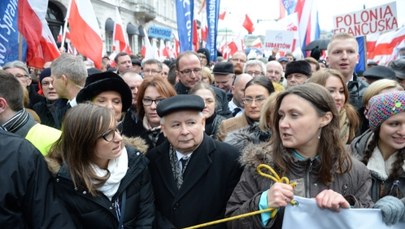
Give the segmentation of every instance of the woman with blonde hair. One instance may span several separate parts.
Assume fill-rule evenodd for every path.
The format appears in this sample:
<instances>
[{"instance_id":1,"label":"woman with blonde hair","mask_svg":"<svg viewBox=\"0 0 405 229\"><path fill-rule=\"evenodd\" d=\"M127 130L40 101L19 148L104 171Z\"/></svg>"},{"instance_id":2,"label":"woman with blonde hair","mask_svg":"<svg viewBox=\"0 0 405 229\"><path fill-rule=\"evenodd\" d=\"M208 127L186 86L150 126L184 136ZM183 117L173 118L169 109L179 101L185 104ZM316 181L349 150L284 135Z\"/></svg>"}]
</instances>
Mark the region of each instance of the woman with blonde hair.
<instances>
[{"instance_id":1,"label":"woman with blonde hair","mask_svg":"<svg viewBox=\"0 0 405 229\"><path fill-rule=\"evenodd\" d=\"M201 81L202 81L211 85L213 84L215 80L213 75L212 74L211 69L207 67L203 67L202 69L201 76Z\"/></svg>"},{"instance_id":2,"label":"woman with blonde hair","mask_svg":"<svg viewBox=\"0 0 405 229\"><path fill-rule=\"evenodd\" d=\"M77 228L152 228L155 213L153 192L148 167L148 159L135 148L123 144L121 135L117 127L117 121L114 113L108 108L88 103L76 105L67 112L62 125L62 135L52 147L48 156L48 166L55 177L55 186L57 195L63 200Z\"/></svg>"},{"instance_id":3,"label":"woman with blonde hair","mask_svg":"<svg viewBox=\"0 0 405 229\"><path fill-rule=\"evenodd\" d=\"M361 124L360 133L363 133L368 130L369 126L369 122L367 117L369 100L374 96L380 94L388 92L398 91L402 91L404 90L400 84L397 81L389 79L382 79L376 81L369 85L365 91L364 92L362 101L363 107L360 111L361 111L359 115L361 120Z\"/></svg>"},{"instance_id":4,"label":"woman with blonde hair","mask_svg":"<svg viewBox=\"0 0 405 229\"><path fill-rule=\"evenodd\" d=\"M359 117L356 110L349 102L349 92L347 87L344 81L343 76L339 71L332 69L321 69L321 70L314 72L307 82L310 82L319 84L326 88L330 93L334 99L339 115L340 137L344 144L350 143L354 138L359 127L360 123Z\"/></svg>"}]
</instances>

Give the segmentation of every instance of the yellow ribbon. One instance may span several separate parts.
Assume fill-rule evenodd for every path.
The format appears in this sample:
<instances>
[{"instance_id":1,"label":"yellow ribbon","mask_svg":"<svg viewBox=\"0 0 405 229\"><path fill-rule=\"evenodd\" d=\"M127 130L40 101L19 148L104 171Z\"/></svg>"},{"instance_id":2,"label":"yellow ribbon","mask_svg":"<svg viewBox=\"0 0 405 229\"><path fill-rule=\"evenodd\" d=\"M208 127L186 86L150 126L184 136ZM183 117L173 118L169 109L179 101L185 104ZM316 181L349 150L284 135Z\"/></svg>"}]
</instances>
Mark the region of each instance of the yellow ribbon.
<instances>
[{"instance_id":1,"label":"yellow ribbon","mask_svg":"<svg viewBox=\"0 0 405 229\"><path fill-rule=\"evenodd\" d=\"M184 228L182 229L192 229L201 228L214 225L239 219L256 215L261 214L267 212L272 212L271 214L271 218L275 218L274 217L277 213L278 209L276 208L266 208L268 209L259 210L238 215L221 219L213 221ZM295 182L291 183L287 177L281 177L276 173L272 167L265 164L260 164L256 169L259 175L263 176L276 182L282 183L289 184L295 187L296 183ZM295 205L298 203L294 200L291 200L290 203L291 205ZM262 171L264 170L263 169L267 170L267 173Z\"/></svg>"}]
</instances>

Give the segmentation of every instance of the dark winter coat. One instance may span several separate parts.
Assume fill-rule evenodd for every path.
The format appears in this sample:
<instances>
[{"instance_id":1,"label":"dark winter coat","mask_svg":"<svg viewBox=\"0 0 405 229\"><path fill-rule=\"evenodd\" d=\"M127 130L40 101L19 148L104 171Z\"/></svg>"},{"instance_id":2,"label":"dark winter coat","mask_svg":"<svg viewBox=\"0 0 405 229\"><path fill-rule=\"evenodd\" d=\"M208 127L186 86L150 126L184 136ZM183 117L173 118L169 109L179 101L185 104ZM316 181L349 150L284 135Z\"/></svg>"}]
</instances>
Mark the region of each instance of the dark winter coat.
<instances>
[{"instance_id":1,"label":"dark winter coat","mask_svg":"<svg viewBox=\"0 0 405 229\"><path fill-rule=\"evenodd\" d=\"M289 171L285 176L292 182L297 181L297 185L294 191L296 195L308 198L315 197L317 194L326 189L331 189L336 192L341 193L349 202L353 207L369 207L373 204L368 194L371 184L371 180L370 175L366 167L360 162L355 159L352 160L352 169L347 173L341 174L335 173L331 184L327 186L321 183L317 182L318 174L320 167L320 160L318 159L300 161L296 159L290 154L286 154L284 159L289 161ZM270 188L274 182L267 178L260 176L256 171L256 167L260 164L265 164L274 167L274 163L270 153L271 149L269 142L257 145L250 145L245 148L241 161L245 168L240 180L228 202L226 212L227 217L255 211L259 209L259 201L262 193ZM283 218L284 208L280 208L280 210L274 218L270 220L266 226L263 226L260 215L258 215L229 222L227 228L281 228Z\"/></svg>"},{"instance_id":2,"label":"dark winter coat","mask_svg":"<svg viewBox=\"0 0 405 229\"><path fill-rule=\"evenodd\" d=\"M226 118L220 115L218 115L214 113L214 114L205 121L205 133L211 137L215 139L216 139L219 127L223 120L227 119Z\"/></svg>"},{"instance_id":3,"label":"dark winter coat","mask_svg":"<svg viewBox=\"0 0 405 229\"><path fill-rule=\"evenodd\" d=\"M226 203L240 177L242 170L238 161L239 153L238 149L230 145L216 141L207 135L205 135L203 141L200 145L192 154L190 160L184 173L184 179L183 184L179 190L175 183L169 156L169 151L170 145L168 141L148 152L147 156L150 160L150 168L153 186L156 199L157 216L155 228L181 228L223 218L225 211ZM209 228L226 228L225 224L220 224Z\"/></svg>"},{"instance_id":4,"label":"dark winter coat","mask_svg":"<svg viewBox=\"0 0 405 229\"><path fill-rule=\"evenodd\" d=\"M128 170L121 182L117 192L113 197L111 201L101 192L96 196L92 196L87 190L82 187L75 188L69 172L69 168L64 164L57 173L55 179L57 194L62 197L74 221L78 228L93 228L104 229L117 228L119 224L119 219L117 215L117 211L121 211L124 216L123 221L124 228L152 228L155 213L153 192L150 180L150 175L147 167L149 162L143 154L131 147L127 147L128 157ZM123 204L123 199L126 199L125 204ZM117 200L119 204L115 204ZM124 209L121 207L125 205Z\"/></svg>"},{"instance_id":5,"label":"dark winter coat","mask_svg":"<svg viewBox=\"0 0 405 229\"><path fill-rule=\"evenodd\" d=\"M50 229L69 228L75 228L69 215L63 205L62 201L57 198L54 191L54 186L51 175L48 170L46 162L40 152L30 143L19 136L0 130L0 182L1 186L0 191L0 222L1 228L46 228Z\"/></svg>"},{"instance_id":6,"label":"dark winter coat","mask_svg":"<svg viewBox=\"0 0 405 229\"><path fill-rule=\"evenodd\" d=\"M132 138L133 137L138 137L143 139L146 143L148 147L148 149L151 149L158 145L159 145L164 142L165 138L163 133L159 129L152 131L146 130L141 119L136 122L134 122L131 118L126 115L125 116L124 120L122 123L123 127L123 131L122 133L124 136Z\"/></svg>"},{"instance_id":7,"label":"dark winter coat","mask_svg":"<svg viewBox=\"0 0 405 229\"><path fill-rule=\"evenodd\" d=\"M59 129L61 129L62 119L62 113L56 111L56 104L52 104L48 103L46 99L44 97L42 100L35 104L34 104L32 109L37 113L40 118L42 124Z\"/></svg>"}]
</instances>

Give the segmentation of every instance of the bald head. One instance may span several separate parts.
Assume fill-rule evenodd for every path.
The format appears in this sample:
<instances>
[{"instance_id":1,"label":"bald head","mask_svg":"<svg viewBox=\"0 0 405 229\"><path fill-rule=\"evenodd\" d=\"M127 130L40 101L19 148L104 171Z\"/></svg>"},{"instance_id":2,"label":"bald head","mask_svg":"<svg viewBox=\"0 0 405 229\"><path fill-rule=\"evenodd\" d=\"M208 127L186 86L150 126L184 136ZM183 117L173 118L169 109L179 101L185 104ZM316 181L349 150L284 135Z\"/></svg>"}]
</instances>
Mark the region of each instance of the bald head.
<instances>
[{"instance_id":1,"label":"bald head","mask_svg":"<svg viewBox=\"0 0 405 229\"><path fill-rule=\"evenodd\" d=\"M133 71L128 71L122 75L122 77L126 84L130 87L132 94L132 105L135 106L136 106L137 96L138 90L140 86L143 81L143 79L141 75Z\"/></svg>"},{"instance_id":2,"label":"bald head","mask_svg":"<svg viewBox=\"0 0 405 229\"><path fill-rule=\"evenodd\" d=\"M242 100L244 96L244 90L247 83L248 82L253 78L251 75L244 73L243 74L237 75L235 79L234 83L232 87L233 100L235 104L239 107L243 107L242 104Z\"/></svg>"},{"instance_id":3,"label":"bald head","mask_svg":"<svg viewBox=\"0 0 405 229\"><path fill-rule=\"evenodd\" d=\"M281 64L277 61L274 60L269 62L266 65L266 75L272 82L276 82L279 83L284 72L283 73L283 68Z\"/></svg>"}]
</instances>

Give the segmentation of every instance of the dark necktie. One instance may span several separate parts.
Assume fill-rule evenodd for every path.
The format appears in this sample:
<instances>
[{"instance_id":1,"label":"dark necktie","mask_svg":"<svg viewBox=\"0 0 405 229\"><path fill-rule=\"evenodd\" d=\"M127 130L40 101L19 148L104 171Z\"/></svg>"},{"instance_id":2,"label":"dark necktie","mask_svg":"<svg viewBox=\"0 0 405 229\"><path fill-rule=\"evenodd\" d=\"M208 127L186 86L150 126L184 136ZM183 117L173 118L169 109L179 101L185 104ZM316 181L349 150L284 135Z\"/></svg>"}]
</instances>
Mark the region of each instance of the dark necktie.
<instances>
[{"instance_id":1,"label":"dark necktie","mask_svg":"<svg viewBox=\"0 0 405 229\"><path fill-rule=\"evenodd\" d=\"M241 108L237 107L235 108L234 109L232 113L232 116L235 117L241 110Z\"/></svg>"},{"instance_id":2,"label":"dark necktie","mask_svg":"<svg viewBox=\"0 0 405 229\"><path fill-rule=\"evenodd\" d=\"M189 157L184 157L180 159L180 161L182 166L181 170L183 174L184 173L187 162L189 159Z\"/></svg>"}]
</instances>

